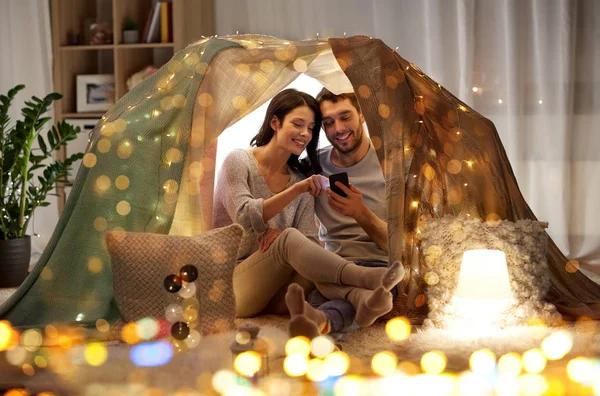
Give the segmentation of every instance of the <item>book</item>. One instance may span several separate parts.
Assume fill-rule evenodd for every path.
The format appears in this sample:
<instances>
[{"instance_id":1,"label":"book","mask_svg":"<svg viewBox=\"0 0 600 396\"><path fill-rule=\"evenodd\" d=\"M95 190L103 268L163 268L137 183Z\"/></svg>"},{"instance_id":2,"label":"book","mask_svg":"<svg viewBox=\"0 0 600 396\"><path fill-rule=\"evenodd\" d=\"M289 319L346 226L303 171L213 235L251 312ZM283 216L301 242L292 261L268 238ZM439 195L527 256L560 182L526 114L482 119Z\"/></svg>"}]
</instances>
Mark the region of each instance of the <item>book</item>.
<instances>
[{"instance_id":1,"label":"book","mask_svg":"<svg viewBox=\"0 0 600 396\"><path fill-rule=\"evenodd\" d=\"M146 43L159 42L160 38L160 26L161 2L157 2L153 7L152 16L148 32L148 35L146 39Z\"/></svg>"},{"instance_id":2,"label":"book","mask_svg":"<svg viewBox=\"0 0 600 396\"><path fill-rule=\"evenodd\" d=\"M151 7L148 12L147 16L146 21L142 35L141 43L146 43L147 41L149 30L150 25L153 13L153 8L155 7Z\"/></svg>"},{"instance_id":3,"label":"book","mask_svg":"<svg viewBox=\"0 0 600 396\"><path fill-rule=\"evenodd\" d=\"M160 7L161 16L161 43L169 43L169 21L170 17L169 12L169 6L168 8L169 3L165 2L160 2L161 8Z\"/></svg>"}]
</instances>

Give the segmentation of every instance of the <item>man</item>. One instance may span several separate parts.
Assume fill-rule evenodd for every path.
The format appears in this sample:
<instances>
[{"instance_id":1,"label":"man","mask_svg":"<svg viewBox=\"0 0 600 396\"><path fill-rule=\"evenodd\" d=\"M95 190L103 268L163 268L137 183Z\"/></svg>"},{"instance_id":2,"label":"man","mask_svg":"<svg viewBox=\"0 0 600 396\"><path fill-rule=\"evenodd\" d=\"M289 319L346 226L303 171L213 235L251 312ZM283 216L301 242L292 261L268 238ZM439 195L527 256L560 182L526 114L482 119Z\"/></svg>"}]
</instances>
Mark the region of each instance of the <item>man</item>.
<instances>
[{"instance_id":1,"label":"man","mask_svg":"<svg viewBox=\"0 0 600 396\"><path fill-rule=\"evenodd\" d=\"M375 151L363 129L364 117L360 110L357 100L353 93L336 95L324 88L317 96L323 116L323 128L331 146L319 151L319 158L324 177L343 172L348 172L350 184L349 188L338 182L337 184L348 197L343 197L328 189L327 194L316 198L316 214L320 222L319 238L325 245L326 249L362 266L383 267L387 266L388 235L386 219L386 205L385 184L381 168ZM287 298L293 325L294 315L303 315L314 321L321 332L344 333L357 327L354 321L356 313L352 303L339 299L328 301L317 289L308 296L309 306L302 307L297 302L301 289L292 287ZM398 291L393 287L392 291L394 298ZM319 313L310 307L318 308Z\"/></svg>"}]
</instances>

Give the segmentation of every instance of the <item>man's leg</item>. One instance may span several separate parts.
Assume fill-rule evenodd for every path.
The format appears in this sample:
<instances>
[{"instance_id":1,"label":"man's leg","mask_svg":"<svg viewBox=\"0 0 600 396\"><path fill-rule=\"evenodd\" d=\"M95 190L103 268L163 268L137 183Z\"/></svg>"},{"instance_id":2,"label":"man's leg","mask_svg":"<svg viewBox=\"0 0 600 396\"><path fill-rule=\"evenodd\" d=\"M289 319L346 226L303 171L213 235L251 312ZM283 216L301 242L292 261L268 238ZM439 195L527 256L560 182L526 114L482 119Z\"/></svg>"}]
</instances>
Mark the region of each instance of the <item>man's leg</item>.
<instances>
[{"instance_id":1,"label":"man's leg","mask_svg":"<svg viewBox=\"0 0 600 396\"><path fill-rule=\"evenodd\" d=\"M324 313L329 326L325 326L317 320L315 320L321 329L327 329L328 331L321 330L320 334L333 333L344 333L352 331L360 327L355 323L356 311L354 306L350 301L340 298L329 300L316 288L309 295L307 301L309 307L304 307L303 311L305 316L310 317L318 317L318 311ZM338 289L335 292L340 295L348 295L355 288L346 286L328 285L329 287ZM387 267L387 263L383 262L358 262L355 264L366 267ZM391 292L394 299L397 295L397 288L393 287Z\"/></svg>"}]
</instances>

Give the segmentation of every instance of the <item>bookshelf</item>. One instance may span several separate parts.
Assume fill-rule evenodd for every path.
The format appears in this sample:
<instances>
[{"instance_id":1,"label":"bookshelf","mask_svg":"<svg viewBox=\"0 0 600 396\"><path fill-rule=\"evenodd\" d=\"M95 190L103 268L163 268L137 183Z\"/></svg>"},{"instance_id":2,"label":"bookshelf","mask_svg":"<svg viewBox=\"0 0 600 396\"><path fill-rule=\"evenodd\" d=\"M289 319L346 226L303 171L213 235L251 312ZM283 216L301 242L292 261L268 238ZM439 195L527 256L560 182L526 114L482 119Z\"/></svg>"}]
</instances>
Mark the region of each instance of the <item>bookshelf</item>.
<instances>
[{"instance_id":1,"label":"bookshelf","mask_svg":"<svg viewBox=\"0 0 600 396\"><path fill-rule=\"evenodd\" d=\"M56 122L71 119L80 120L99 119L105 111L78 112L76 79L77 75L102 74L114 75L115 91L115 102L127 93L127 79L133 74L150 65L158 68L167 62L175 53L203 36L214 35L214 0L171 0L169 20L172 32L167 42L142 42L147 21L157 0L51 0L51 14L53 57L53 74L54 90L62 94L64 98L55 105L54 114ZM112 35L112 41L107 43L89 44L88 27L91 22L103 22L107 24L106 31ZM131 20L136 24L140 43L128 44L123 42L123 24L126 18ZM65 202L65 188L71 187L67 184L57 186L59 214L61 213ZM57 153L57 158L66 158L69 146Z\"/></svg>"}]
</instances>

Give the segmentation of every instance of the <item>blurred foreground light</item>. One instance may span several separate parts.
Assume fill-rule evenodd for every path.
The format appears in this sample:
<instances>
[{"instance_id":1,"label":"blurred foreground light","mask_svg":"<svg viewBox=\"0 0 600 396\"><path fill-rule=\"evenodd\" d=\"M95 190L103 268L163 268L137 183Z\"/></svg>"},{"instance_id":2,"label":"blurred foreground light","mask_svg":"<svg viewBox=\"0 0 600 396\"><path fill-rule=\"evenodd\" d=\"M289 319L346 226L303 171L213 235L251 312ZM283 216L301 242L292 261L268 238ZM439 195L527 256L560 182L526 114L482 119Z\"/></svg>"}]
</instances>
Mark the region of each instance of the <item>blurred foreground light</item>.
<instances>
[{"instance_id":1,"label":"blurred foreground light","mask_svg":"<svg viewBox=\"0 0 600 396\"><path fill-rule=\"evenodd\" d=\"M374 372L379 375L383 376L388 375L396 370L398 361L396 356L393 352L386 351L375 354L372 359L371 366Z\"/></svg>"},{"instance_id":2,"label":"blurred foreground light","mask_svg":"<svg viewBox=\"0 0 600 396\"><path fill-rule=\"evenodd\" d=\"M582 357L578 357L571 360L567 365L566 369L568 377L573 381L579 383L583 383L588 381L592 378L593 372L593 366L590 360L586 358Z\"/></svg>"},{"instance_id":3,"label":"blurred foreground light","mask_svg":"<svg viewBox=\"0 0 600 396\"><path fill-rule=\"evenodd\" d=\"M161 366L169 362L173 356L173 347L169 341L158 341L157 342L141 343L132 347L130 351L130 359L136 366L143 367L154 367Z\"/></svg>"},{"instance_id":4,"label":"blurred foreground light","mask_svg":"<svg viewBox=\"0 0 600 396\"><path fill-rule=\"evenodd\" d=\"M539 373L543 371L546 366L547 362L546 358L540 349L535 348L524 352L522 359L524 368L527 372L532 373Z\"/></svg>"},{"instance_id":5,"label":"blurred foreground light","mask_svg":"<svg viewBox=\"0 0 600 396\"><path fill-rule=\"evenodd\" d=\"M410 321L406 318L402 317L397 317L388 321L386 325L386 333L389 338L394 341L401 341L405 340L410 337L411 331L411 325Z\"/></svg>"},{"instance_id":6,"label":"blurred foreground light","mask_svg":"<svg viewBox=\"0 0 600 396\"><path fill-rule=\"evenodd\" d=\"M498 370L500 374L511 374L516 376L520 374L523 368L520 356L519 354L512 352L501 356L498 362Z\"/></svg>"},{"instance_id":7,"label":"blurred foreground light","mask_svg":"<svg viewBox=\"0 0 600 396\"><path fill-rule=\"evenodd\" d=\"M257 352L253 351L247 351L239 354L235 357L234 363L234 367L237 372L242 375L246 377L251 377L260 371L261 365L261 356Z\"/></svg>"},{"instance_id":8,"label":"blurred foreground light","mask_svg":"<svg viewBox=\"0 0 600 396\"><path fill-rule=\"evenodd\" d=\"M487 349L483 349L474 352L470 358L470 367L473 372L483 374L487 374L491 373L494 369L496 364L496 356L491 350Z\"/></svg>"},{"instance_id":9,"label":"blurred foreground light","mask_svg":"<svg viewBox=\"0 0 600 396\"><path fill-rule=\"evenodd\" d=\"M292 377L298 377L303 375L307 372L308 368L308 359L306 355L300 354L291 354L286 357L284 361L284 370L286 374Z\"/></svg>"},{"instance_id":10,"label":"blurred foreground light","mask_svg":"<svg viewBox=\"0 0 600 396\"><path fill-rule=\"evenodd\" d=\"M221 370L216 372L212 378L212 383L213 387L217 392L221 393L225 393L228 387L234 384L237 378L237 377L233 372L226 370Z\"/></svg>"},{"instance_id":11,"label":"blurred foreground light","mask_svg":"<svg viewBox=\"0 0 600 396\"><path fill-rule=\"evenodd\" d=\"M324 368L324 364L323 360L319 358L316 358L311 360L308 364L308 368L306 374L307 378L312 381L317 382L323 381L328 378L328 374Z\"/></svg>"},{"instance_id":12,"label":"blurred foreground light","mask_svg":"<svg viewBox=\"0 0 600 396\"><path fill-rule=\"evenodd\" d=\"M447 363L447 359L444 353L440 351L431 351L424 354L421 359L421 366L424 372L428 374L436 375L442 373L445 369Z\"/></svg>"},{"instance_id":13,"label":"blurred foreground light","mask_svg":"<svg viewBox=\"0 0 600 396\"><path fill-rule=\"evenodd\" d=\"M12 328L9 322L7 321L0 321L0 351L6 350L7 348L11 346L12 332Z\"/></svg>"},{"instance_id":14,"label":"blurred foreground light","mask_svg":"<svg viewBox=\"0 0 600 396\"><path fill-rule=\"evenodd\" d=\"M365 385L365 380L360 377L356 376L348 376L341 378L335 383L334 388L334 392L335 396L356 396L361 395L365 393L363 388Z\"/></svg>"},{"instance_id":15,"label":"blurred foreground light","mask_svg":"<svg viewBox=\"0 0 600 396\"><path fill-rule=\"evenodd\" d=\"M305 356L309 356L311 349L311 344L308 338L300 336L301 337L295 337L288 340L285 347L285 351L286 355L290 355L297 354Z\"/></svg>"},{"instance_id":16,"label":"blurred foreground light","mask_svg":"<svg viewBox=\"0 0 600 396\"><path fill-rule=\"evenodd\" d=\"M557 360L562 358L572 350L573 344L573 336L567 331L562 330L554 333L545 338L541 344L541 348L547 358L551 360Z\"/></svg>"},{"instance_id":17,"label":"blurred foreground light","mask_svg":"<svg viewBox=\"0 0 600 396\"><path fill-rule=\"evenodd\" d=\"M496 379L495 384L495 391L497 396L519 396L520 384L518 376L511 373L504 374L500 374Z\"/></svg>"},{"instance_id":18,"label":"blurred foreground light","mask_svg":"<svg viewBox=\"0 0 600 396\"><path fill-rule=\"evenodd\" d=\"M334 343L333 343L329 337L325 336L318 336L312 340L310 345L312 354L317 357L321 358L325 357L334 351L335 347Z\"/></svg>"},{"instance_id":19,"label":"blurred foreground light","mask_svg":"<svg viewBox=\"0 0 600 396\"><path fill-rule=\"evenodd\" d=\"M88 364L92 366L99 366L103 365L106 361L108 356L108 352L106 346L100 343L91 343L86 346L85 353L85 359Z\"/></svg>"},{"instance_id":20,"label":"blurred foreground light","mask_svg":"<svg viewBox=\"0 0 600 396\"><path fill-rule=\"evenodd\" d=\"M548 390L548 383L545 378L541 375L537 374L525 374L519 377L519 386L520 394L524 396L540 396L545 394Z\"/></svg>"},{"instance_id":21,"label":"blurred foreground light","mask_svg":"<svg viewBox=\"0 0 600 396\"><path fill-rule=\"evenodd\" d=\"M341 351L335 351L326 357L324 361L324 368L328 375L332 377L340 376L344 375L347 371L349 367L349 358L347 354Z\"/></svg>"}]
</instances>

